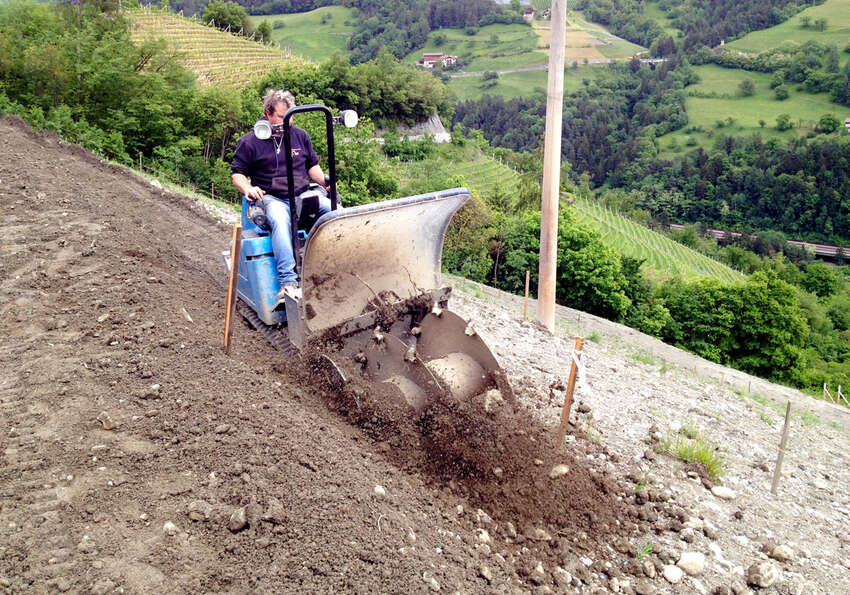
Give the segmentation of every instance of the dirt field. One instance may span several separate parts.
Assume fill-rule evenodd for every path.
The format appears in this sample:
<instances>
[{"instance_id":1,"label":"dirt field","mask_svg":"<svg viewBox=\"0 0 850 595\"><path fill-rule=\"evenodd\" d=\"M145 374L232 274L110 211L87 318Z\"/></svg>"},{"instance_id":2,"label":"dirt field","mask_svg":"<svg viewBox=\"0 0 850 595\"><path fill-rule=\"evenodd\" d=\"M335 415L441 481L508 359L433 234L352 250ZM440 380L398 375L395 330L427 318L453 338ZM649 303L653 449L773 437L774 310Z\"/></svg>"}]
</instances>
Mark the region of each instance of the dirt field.
<instances>
[{"instance_id":1,"label":"dirt field","mask_svg":"<svg viewBox=\"0 0 850 595\"><path fill-rule=\"evenodd\" d=\"M555 353L544 336L472 298L458 300L461 313L476 319L510 374L523 406L497 420L437 413L417 423L392 423L381 410L317 388L296 360L287 362L257 333L238 323L231 358L221 351L224 283L220 252L227 248L231 231L190 200L166 192L51 135L35 135L18 119L0 119L0 337L0 591L113 593L496 592L721 592L746 583L740 572L709 569L681 580L661 577L671 562L662 543L678 543L690 520L689 497L712 499L709 483L670 462L652 468L662 479L639 478L648 420L624 409L637 422L631 429L613 410L609 420L623 428L621 445L582 433L592 416L590 407L578 407L566 449L555 450L551 425L558 402L551 382L564 372L563 364L544 364ZM843 592L850 581L841 561L848 560L846 459L836 459L831 495L808 503L821 517L799 540L829 546L828 565L798 568L788 561L771 592ZM763 518L778 517L772 535L783 538L798 521L778 519L780 504L764 509ZM768 558L742 546L740 564ZM726 549L724 539L702 528L697 544L714 539ZM737 502L719 508L725 521L744 505ZM623 363L606 375L632 382ZM515 328L526 328L528 337L513 344ZM567 474L550 477L555 465L567 465Z\"/></svg>"}]
</instances>

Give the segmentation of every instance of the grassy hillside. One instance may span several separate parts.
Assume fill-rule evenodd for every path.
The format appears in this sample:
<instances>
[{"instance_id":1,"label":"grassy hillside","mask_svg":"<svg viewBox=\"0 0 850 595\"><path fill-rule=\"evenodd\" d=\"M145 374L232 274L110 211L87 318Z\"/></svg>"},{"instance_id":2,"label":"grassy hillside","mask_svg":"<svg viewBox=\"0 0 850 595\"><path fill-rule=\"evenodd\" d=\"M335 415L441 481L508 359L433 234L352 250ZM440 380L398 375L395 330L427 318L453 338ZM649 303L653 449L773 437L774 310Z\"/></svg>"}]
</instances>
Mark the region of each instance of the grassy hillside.
<instances>
[{"instance_id":1,"label":"grassy hillside","mask_svg":"<svg viewBox=\"0 0 850 595\"><path fill-rule=\"evenodd\" d=\"M679 33L679 30L671 25L668 20L665 13L659 7L660 2L656 1L646 2L645 7L645 12L646 16L654 20L662 27L667 34L674 38L678 37Z\"/></svg>"},{"instance_id":2,"label":"grassy hillside","mask_svg":"<svg viewBox=\"0 0 850 595\"><path fill-rule=\"evenodd\" d=\"M464 70L470 72L480 72L490 70L501 70L545 64L548 59L546 51L540 47L539 39L531 27L517 24L511 25L496 24L478 28L476 34L468 35L465 29L442 28L431 32L425 46L406 56L404 60L411 63L418 61L424 52L441 52L460 57L465 63ZM439 39L445 40L438 44Z\"/></svg>"},{"instance_id":3,"label":"grassy hillside","mask_svg":"<svg viewBox=\"0 0 850 595\"><path fill-rule=\"evenodd\" d=\"M680 274L686 278L711 277L730 282L742 280L743 275L718 262L713 260L590 201L575 200L573 206L579 219L602 234L607 243L625 255L646 260L644 268L651 277L658 279ZM520 181L519 175L512 169L473 146L463 147L441 146L433 157L424 161L396 163L392 166L402 181L401 196L458 185L466 186L472 193L489 201L501 204L511 201L516 194Z\"/></svg>"},{"instance_id":4,"label":"grassy hillside","mask_svg":"<svg viewBox=\"0 0 850 595\"><path fill-rule=\"evenodd\" d=\"M476 35L468 36L463 30L443 29L432 33L425 49L410 54L406 59L412 63L421 58L421 52L438 51L459 56L468 60L463 70L467 72L501 71L538 66L538 69L515 72L501 72L495 81L486 81L479 77L453 77L448 85L460 101L479 98L483 94L500 95L507 99L531 95L538 91L546 92L548 77L548 49L550 38L550 21L535 20L532 28L520 25L494 25L481 28ZM565 92L574 91L582 85L582 79L593 79L592 64L623 59L645 50L640 46L630 43L611 34L600 25L586 21L579 12L569 11L565 43L565 63L567 67L564 83ZM435 35L446 36L446 41L439 46L433 42Z\"/></svg>"},{"instance_id":5,"label":"grassy hillside","mask_svg":"<svg viewBox=\"0 0 850 595\"><path fill-rule=\"evenodd\" d=\"M479 99L483 94L500 95L507 99L529 96L536 92L546 93L548 82L548 70L541 69L500 74L492 86L487 86L491 81L487 81L477 76L452 78L448 85L459 101ZM597 70L591 65L577 65L576 68L569 67L565 70L564 83L564 92L568 93L576 90L582 86L585 79L592 80Z\"/></svg>"},{"instance_id":6,"label":"grassy hillside","mask_svg":"<svg viewBox=\"0 0 850 595\"><path fill-rule=\"evenodd\" d=\"M303 60L273 46L266 46L254 41L213 28L173 13L154 10L128 10L127 14L133 23L133 41L138 42L146 38L163 38L180 52L180 59L185 66L196 73L201 84L216 84L238 88L243 88L251 81L262 76L274 67L302 64Z\"/></svg>"},{"instance_id":7,"label":"grassy hillside","mask_svg":"<svg viewBox=\"0 0 850 595\"><path fill-rule=\"evenodd\" d=\"M800 44L810 40L823 44L837 44L841 50L850 42L850 0L826 0L823 4L808 8L797 15L774 27L754 32L726 45L736 50L751 53L758 53L781 45L789 41ZM802 17L808 17L812 24L819 19L826 19L828 25L824 31L817 31L813 26L802 28ZM845 52L842 59L847 60L848 56Z\"/></svg>"},{"instance_id":8,"label":"grassy hillside","mask_svg":"<svg viewBox=\"0 0 850 595\"><path fill-rule=\"evenodd\" d=\"M321 62L337 52L347 54L347 42L354 29L356 19L353 9L340 6L327 6L305 13L253 16L249 18L255 27L265 19L272 27L272 40L284 47L291 48L292 53L314 62Z\"/></svg>"},{"instance_id":9,"label":"grassy hillside","mask_svg":"<svg viewBox=\"0 0 850 595\"><path fill-rule=\"evenodd\" d=\"M827 94L815 95L796 90L795 86L789 85L790 98L782 101L776 100L770 85L772 75L722 67L714 65L702 65L694 68L702 80L697 84L689 86L686 90L686 106L689 123L684 129L661 138L662 149L669 150L670 146L711 146L715 135L719 133L740 135L757 132L766 137L789 137L810 132L823 114L832 113L843 122L849 110L830 102ZM776 131L776 119L781 114L789 115L794 126L792 130L782 132ZM755 85L755 94L749 97L739 97L738 87L743 80L751 80Z\"/></svg>"},{"instance_id":10,"label":"grassy hillside","mask_svg":"<svg viewBox=\"0 0 850 595\"><path fill-rule=\"evenodd\" d=\"M565 62L568 64L574 61L581 62L584 58L587 50L581 53L580 48L584 47L592 49L595 55L587 57L591 59L596 58L617 60L626 58L646 49L611 33L603 25L586 20L582 12L568 10L567 18ZM541 21L536 24L547 28L551 25L551 21Z\"/></svg>"}]
</instances>

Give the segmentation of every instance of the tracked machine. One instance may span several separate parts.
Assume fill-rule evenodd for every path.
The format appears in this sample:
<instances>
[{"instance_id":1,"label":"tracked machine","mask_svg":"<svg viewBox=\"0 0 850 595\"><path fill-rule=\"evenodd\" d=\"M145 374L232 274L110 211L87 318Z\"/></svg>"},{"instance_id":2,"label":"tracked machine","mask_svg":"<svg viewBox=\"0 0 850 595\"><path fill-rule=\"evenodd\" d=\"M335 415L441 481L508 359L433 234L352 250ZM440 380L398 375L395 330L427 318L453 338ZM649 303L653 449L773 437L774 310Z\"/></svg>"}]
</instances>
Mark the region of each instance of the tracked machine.
<instances>
[{"instance_id":1,"label":"tracked machine","mask_svg":"<svg viewBox=\"0 0 850 595\"><path fill-rule=\"evenodd\" d=\"M293 221L293 240L301 291L287 294L282 308L276 299L279 288L271 240L254 205L242 197L243 234L238 271L237 309L247 320L287 357L320 371L335 388L343 387L356 377L367 380L379 394L418 414L436 399L477 402L486 409L495 403L513 403L513 393L504 373L485 343L467 322L447 308L452 289L441 285L441 259L444 236L452 216L470 197L465 187L346 208L338 208L333 127L335 123L356 124L356 114L348 110L335 118L324 105L307 105L291 108L284 117L283 139L289 176L292 172L289 138L290 115L316 110L325 114L332 211L314 220L317 201L311 193L288 197ZM261 138L272 131L260 120L254 131ZM228 268L230 253L223 253Z\"/></svg>"}]
</instances>

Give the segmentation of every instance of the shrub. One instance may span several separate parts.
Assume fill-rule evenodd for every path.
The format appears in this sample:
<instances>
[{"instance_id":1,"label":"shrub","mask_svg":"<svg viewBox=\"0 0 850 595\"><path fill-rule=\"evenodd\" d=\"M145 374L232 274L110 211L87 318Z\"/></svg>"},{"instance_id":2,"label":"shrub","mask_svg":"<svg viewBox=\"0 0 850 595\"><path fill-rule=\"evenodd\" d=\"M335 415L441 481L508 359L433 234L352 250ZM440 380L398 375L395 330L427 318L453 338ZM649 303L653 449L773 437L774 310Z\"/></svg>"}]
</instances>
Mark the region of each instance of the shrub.
<instances>
[{"instance_id":1,"label":"shrub","mask_svg":"<svg viewBox=\"0 0 850 595\"><path fill-rule=\"evenodd\" d=\"M838 118L833 114L829 113L821 116L816 127L816 131L823 133L831 133L838 129L841 124Z\"/></svg>"},{"instance_id":2,"label":"shrub","mask_svg":"<svg viewBox=\"0 0 850 595\"><path fill-rule=\"evenodd\" d=\"M745 79L739 84L738 89L739 95L743 97L748 97L754 95L755 91L755 85L753 81L749 79Z\"/></svg>"}]
</instances>

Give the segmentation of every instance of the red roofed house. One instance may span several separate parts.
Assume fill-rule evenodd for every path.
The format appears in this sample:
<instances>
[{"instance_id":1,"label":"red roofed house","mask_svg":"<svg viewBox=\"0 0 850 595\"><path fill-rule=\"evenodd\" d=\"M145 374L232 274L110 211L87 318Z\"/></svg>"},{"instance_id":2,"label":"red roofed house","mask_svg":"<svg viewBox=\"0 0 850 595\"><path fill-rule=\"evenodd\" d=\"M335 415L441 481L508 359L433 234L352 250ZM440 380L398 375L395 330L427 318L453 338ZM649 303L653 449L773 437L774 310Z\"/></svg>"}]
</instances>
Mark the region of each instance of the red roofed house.
<instances>
[{"instance_id":1,"label":"red roofed house","mask_svg":"<svg viewBox=\"0 0 850 595\"><path fill-rule=\"evenodd\" d=\"M444 67L454 65L457 59L457 56L447 55L443 53L423 53L421 60L417 62L417 65L426 68L433 68L437 62L441 62Z\"/></svg>"}]
</instances>

